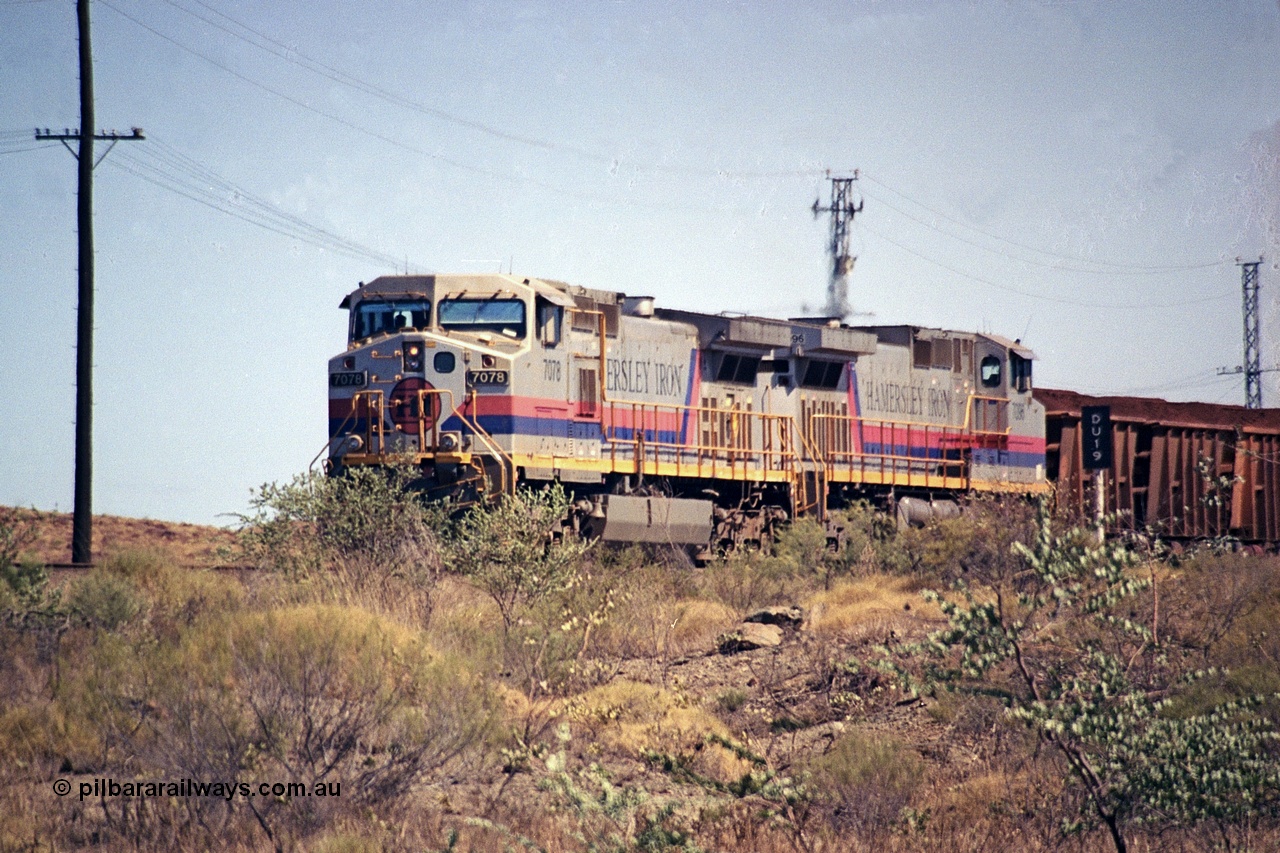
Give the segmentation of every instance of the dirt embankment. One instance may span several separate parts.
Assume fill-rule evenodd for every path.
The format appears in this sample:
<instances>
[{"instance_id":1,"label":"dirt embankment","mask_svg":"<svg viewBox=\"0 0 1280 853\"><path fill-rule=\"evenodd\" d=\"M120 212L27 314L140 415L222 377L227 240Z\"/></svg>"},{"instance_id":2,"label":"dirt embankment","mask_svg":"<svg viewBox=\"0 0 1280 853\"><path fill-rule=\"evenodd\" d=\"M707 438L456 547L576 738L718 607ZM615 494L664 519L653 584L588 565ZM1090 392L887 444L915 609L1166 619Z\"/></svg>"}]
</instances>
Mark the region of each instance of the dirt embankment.
<instances>
[{"instance_id":1,"label":"dirt embankment","mask_svg":"<svg viewBox=\"0 0 1280 853\"><path fill-rule=\"evenodd\" d=\"M120 517L109 515L94 515L92 527L92 559L96 563L115 553L139 549L161 549L181 564L191 566L213 566L225 562L225 553L235 542L235 533L228 529L185 523ZM31 540L22 544L22 553L49 564L63 564L71 561L72 516L66 513L46 512L29 509L3 507L0 512L6 515L13 513L16 519L29 522L34 534Z\"/></svg>"}]
</instances>

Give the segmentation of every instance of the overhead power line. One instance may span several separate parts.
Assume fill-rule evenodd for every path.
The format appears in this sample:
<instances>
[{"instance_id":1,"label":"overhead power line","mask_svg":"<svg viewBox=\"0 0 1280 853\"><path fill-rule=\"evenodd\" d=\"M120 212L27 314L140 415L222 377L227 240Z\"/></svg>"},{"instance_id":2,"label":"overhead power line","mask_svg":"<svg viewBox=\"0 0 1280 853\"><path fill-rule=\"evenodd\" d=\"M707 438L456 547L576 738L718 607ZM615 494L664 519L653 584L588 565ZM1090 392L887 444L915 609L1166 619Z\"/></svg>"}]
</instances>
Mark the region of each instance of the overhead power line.
<instances>
[{"instance_id":1,"label":"overhead power line","mask_svg":"<svg viewBox=\"0 0 1280 853\"><path fill-rule=\"evenodd\" d=\"M619 156L595 152L559 141L518 134L432 106L405 94L394 91L303 54L295 48L199 0L197 4L232 26L224 24L172 0L165 0L168 5L218 30L298 68L402 108L505 141L545 151L562 153L615 170L624 164ZM760 179L821 175L825 170L820 167L781 170L684 167L636 160L625 163L633 171L727 179ZM396 141L356 126L340 118L316 109L275 89L270 88L186 45L126 12L107 0L98 0L105 6L157 36L241 79L299 106L401 147L406 147ZM410 147L415 152L434 157L454 167L475 169L464 164ZM530 182L557 191L556 187Z\"/></svg>"},{"instance_id":2,"label":"overhead power line","mask_svg":"<svg viewBox=\"0 0 1280 853\"><path fill-rule=\"evenodd\" d=\"M282 209L263 198L235 184L207 166L151 135L156 149L137 154L126 152L112 165L139 178L190 200L261 228L346 257L373 262L396 269L409 265L398 256L372 248L336 234Z\"/></svg>"},{"instance_id":3,"label":"overhead power line","mask_svg":"<svg viewBox=\"0 0 1280 853\"><path fill-rule=\"evenodd\" d=\"M1144 310L1170 308L1175 308L1221 300L1228 297L1227 291L1218 295L1194 299L1162 303L1145 302L1125 304L1119 303L1107 303L1081 300L1058 296L1030 292L968 273L919 252L875 229L868 227L863 219L861 228L915 257L967 279L1000 290L1028 298L1057 303L1087 307L1132 310Z\"/></svg>"},{"instance_id":4,"label":"overhead power line","mask_svg":"<svg viewBox=\"0 0 1280 853\"><path fill-rule=\"evenodd\" d=\"M1153 385L1133 387L1126 389L1120 393L1126 395L1135 395L1174 391L1217 383L1218 379L1213 370L1201 371L1176 379Z\"/></svg>"},{"instance_id":5,"label":"overhead power line","mask_svg":"<svg viewBox=\"0 0 1280 853\"><path fill-rule=\"evenodd\" d=\"M213 7L203 0L194 0L197 4L267 44L263 45L181 5L173 0L165 0L169 5L277 57L331 80L374 96L390 103L501 139L541 149L566 153L587 161L614 167L622 163L617 156L599 153L558 141L517 134L428 105L403 94L395 92L307 56L296 49ZM639 171L738 179L823 175L825 170L817 166L805 169L759 170L674 166L636 160L627 165Z\"/></svg>"},{"instance_id":6,"label":"overhead power line","mask_svg":"<svg viewBox=\"0 0 1280 853\"><path fill-rule=\"evenodd\" d=\"M672 204L646 202L630 198L614 198L570 190L535 178L496 171L461 161L400 140L379 131L370 129L336 114L316 107L279 89L267 85L192 47L164 33L122 10L108 0L96 0L99 4L115 12L145 30L185 52L200 59L243 82L308 112L319 116L365 136L458 170L486 177L496 181L511 182L542 189L559 196L610 207L621 206L641 209L691 213L718 213L719 211L686 203Z\"/></svg>"},{"instance_id":7,"label":"overhead power line","mask_svg":"<svg viewBox=\"0 0 1280 853\"><path fill-rule=\"evenodd\" d=\"M0 155L23 153L49 147L57 146L55 140L37 140L40 144L32 145L32 127L22 129L6 130L0 130ZM64 131L68 134L71 132L69 128Z\"/></svg>"},{"instance_id":8,"label":"overhead power line","mask_svg":"<svg viewBox=\"0 0 1280 853\"><path fill-rule=\"evenodd\" d=\"M1191 389L1215 389L1222 386L1223 377L1213 375L1213 371L1203 371L1166 382L1153 385L1136 386L1118 389L1113 386L1101 386L1084 384L1075 390L1095 396L1147 396L1153 394L1163 394Z\"/></svg>"},{"instance_id":9,"label":"overhead power line","mask_svg":"<svg viewBox=\"0 0 1280 853\"><path fill-rule=\"evenodd\" d=\"M988 232L970 223L949 215L912 198L875 177L862 172L861 176L916 206L944 220L1010 246L1055 259L1059 265L1022 258L1014 258L1025 263L1037 264L1067 271L1097 274L1117 275L1122 274L1162 274L1224 266L1230 262L1224 259L1183 264L1157 265L1123 263L1093 260L1049 251ZM946 231L864 190L864 194L916 222L957 240L987 251L1004 254L1000 251ZM1087 266L1062 267L1060 262Z\"/></svg>"},{"instance_id":10,"label":"overhead power line","mask_svg":"<svg viewBox=\"0 0 1280 853\"><path fill-rule=\"evenodd\" d=\"M312 58L205 3L197 0L197 4L256 38L251 38L192 10L172 0L165 0L168 5L242 41L292 64L330 80L373 96L390 103L498 138L538 148L567 150L583 157L595 159L589 152L549 141L516 134L447 112L366 81Z\"/></svg>"},{"instance_id":11,"label":"overhead power line","mask_svg":"<svg viewBox=\"0 0 1280 853\"><path fill-rule=\"evenodd\" d=\"M11 154L15 154L39 150L43 148L54 147L49 145L37 145L19 148L10 148L0 145L0 156Z\"/></svg>"}]
</instances>

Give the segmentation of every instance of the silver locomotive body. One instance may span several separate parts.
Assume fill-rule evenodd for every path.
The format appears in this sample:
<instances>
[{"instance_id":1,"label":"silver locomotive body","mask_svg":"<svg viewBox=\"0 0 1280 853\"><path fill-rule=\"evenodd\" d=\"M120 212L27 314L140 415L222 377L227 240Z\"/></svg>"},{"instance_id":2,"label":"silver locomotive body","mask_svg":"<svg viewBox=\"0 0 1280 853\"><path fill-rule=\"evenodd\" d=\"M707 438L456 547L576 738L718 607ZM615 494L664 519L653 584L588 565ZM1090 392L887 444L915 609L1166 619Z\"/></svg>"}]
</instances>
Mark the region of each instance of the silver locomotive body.
<instances>
[{"instance_id":1,"label":"silver locomotive body","mask_svg":"<svg viewBox=\"0 0 1280 853\"><path fill-rule=\"evenodd\" d=\"M859 497L912 497L934 503L974 490L1044 491L1044 411L1031 395L1031 353L1020 345L994 336L901 326L855 328L822 319L782 320L655 309L652 299L504 275L385 276L359 288L341 302L350 312L348 349L330 361L330 469L408 461L421 469L421 485L429 494L466 503L510 492L520 483L565 482L578 498L579 523L588 534L633 541L744 542L765 538L773 522L806 513L824 517L829 509Z\"/></svg>"}]
</instances>

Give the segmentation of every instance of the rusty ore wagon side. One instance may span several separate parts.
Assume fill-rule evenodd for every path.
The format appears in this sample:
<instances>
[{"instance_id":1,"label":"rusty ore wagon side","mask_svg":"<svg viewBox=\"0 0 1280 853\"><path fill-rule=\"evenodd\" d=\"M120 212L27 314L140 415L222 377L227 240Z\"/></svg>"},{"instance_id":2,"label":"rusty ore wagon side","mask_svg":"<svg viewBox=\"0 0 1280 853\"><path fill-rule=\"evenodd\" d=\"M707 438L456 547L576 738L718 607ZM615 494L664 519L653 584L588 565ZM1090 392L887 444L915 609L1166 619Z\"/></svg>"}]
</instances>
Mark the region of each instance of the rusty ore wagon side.
<instances>
[{"instance_id":1,"label":"rusty ore wagon side","mask_svg":"<svg viewBox=\"0 0 1280 853\"><path fill-rule=\"evenodd\" d=\"M1082 406L1110 406L1113 454L1106 487L1106 512L1121 514L1118 527L1140 531L1150 529L1167 538L1182 539L1233 537L1248 543L1280 543L1280 409L1258 409L1216 404L1170 402L1155 398L1089 396L1071 391L1037 388L1034 393L1046 410L1046 474L1055 485L1059 501L1088 515L1094 502L1093 473L1083 469L1080 426Z\"/></svg>"}]
</instances>

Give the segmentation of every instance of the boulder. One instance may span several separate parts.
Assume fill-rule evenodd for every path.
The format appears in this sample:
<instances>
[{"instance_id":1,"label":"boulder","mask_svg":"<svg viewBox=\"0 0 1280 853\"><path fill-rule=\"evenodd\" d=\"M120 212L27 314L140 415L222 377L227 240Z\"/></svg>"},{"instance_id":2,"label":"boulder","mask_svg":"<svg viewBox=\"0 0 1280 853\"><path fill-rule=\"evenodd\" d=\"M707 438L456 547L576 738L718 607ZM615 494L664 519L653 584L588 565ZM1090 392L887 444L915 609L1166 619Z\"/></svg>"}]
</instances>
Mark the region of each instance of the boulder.
<instances>
[{"instance_id":1,"label":"boulder","mask_svg":"<svg viewBox=\"0 0 1280 853\"><path fill-rule=\"evenodd\" d=\"M802 625L805 615L803 609L797 606L775 606L761 609L746 617L744 622L748 623L780 626L786 628L793 628L797 629Z\"/></svg>"},{"instance_id":2,"label":"boulder","mask_svg":"<svg viewBox=\"0 0 1280 853\"><path fill-rule=\"evenodd\" d=\"M782 628L776 625L756 623L743 623L733 632L722 636L719 643L719 651L723 654L729 654L761 648L775 647L781 645L783 633Z\"/></svg>"}]
</instances>

